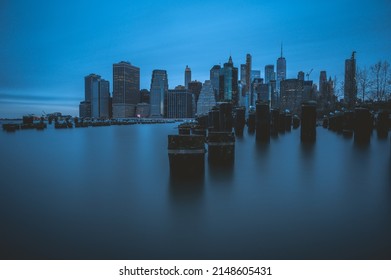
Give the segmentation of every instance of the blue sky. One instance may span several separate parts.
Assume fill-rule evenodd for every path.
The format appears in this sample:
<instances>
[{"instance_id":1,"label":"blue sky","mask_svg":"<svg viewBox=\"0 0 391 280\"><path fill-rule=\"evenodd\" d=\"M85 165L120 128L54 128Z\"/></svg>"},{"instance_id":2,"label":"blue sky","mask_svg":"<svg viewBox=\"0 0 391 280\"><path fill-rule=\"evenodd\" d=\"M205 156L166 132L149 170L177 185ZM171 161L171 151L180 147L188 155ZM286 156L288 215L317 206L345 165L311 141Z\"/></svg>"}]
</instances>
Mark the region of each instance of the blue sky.
<instances>
[{"instance_id":1,"label":"blue sky","mask_svg":"<svg viewBox=\"0 0 391 280\"><path fill-rule=\"evenodd\" d=\"M345 59L350 57L352 50L357 51L357 62L359 66L369 66L379 60L391 60L391 2L387 0L372 0L352 1L348 0L312 1L263 0L253 1L196 1L83 1L20 1L1 0L0 8L0 117L17 117L24 114L59 111L74 115L78 115L78 102L84 98L84 76L95 73L112 82L112 64L124 60L141 68L141 88L149 88L152 69L167 69L170 89L183 82L185 66L192 68L192 78L202 81L209 78L209 70L215 64L224 63L231 53L235 66L244 63L246 52L253 55L253 69L260 69L263 76L265 64L275 64L280 52L280 42L284 42L284 55L287 61L287 78L295 78L299 70L306 72L313 68L311 78L317 84L320 70L326 70L329 76L336 76L341 81L343 77Z\"/></svg>"}]
</instances>

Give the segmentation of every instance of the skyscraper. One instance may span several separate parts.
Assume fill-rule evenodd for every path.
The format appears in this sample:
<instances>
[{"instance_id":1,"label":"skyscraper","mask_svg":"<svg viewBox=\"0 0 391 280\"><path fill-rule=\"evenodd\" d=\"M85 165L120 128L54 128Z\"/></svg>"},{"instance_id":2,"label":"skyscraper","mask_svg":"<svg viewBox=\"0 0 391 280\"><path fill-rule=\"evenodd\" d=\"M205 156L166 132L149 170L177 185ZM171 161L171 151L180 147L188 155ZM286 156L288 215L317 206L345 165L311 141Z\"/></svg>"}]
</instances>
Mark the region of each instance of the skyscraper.
<instances>
[{"instance_id":1,"label":"skyscraper","mask_svg":"<svg viewBox=\"0 0 391 280\"><path fill-rule=\"evenodd\" d=\"M188 89L188 85L191 81L191 69L187 66L186 65L185 74L185 84L184 84L186 89Z\"/></svg>"},{"instance_id":2,"label":"skyscraper","mask_svg":"<svg viewBox=\"0 0 391 280\"><path fill-rule=\"evenodd\" d=\"M151 81L150 98L150 104L151 108L150 115L152 117L163 117L167 114L166 110L167 106L168 79L166 70L153 70L152 75Z\"/></svg>"},{"instance_id":3,"label":"skyscraper","mask_svg":"<svg viewBox=\"0 0 391 280\"><path fill-rule=\"evenodd\" d=\"M113 118L123 118L132 117L135 115L135 111L136 105L139 101L140 83L140 68L134 66L127 62L122 62L114 64L113 65Z\"/></svg>"},{"instance_id":4,"label":"skyscraper","mask_svg":"<svg viewBox=\"0 0 391 280\"><path fill-rule=\"evenodd\" d=\"M194 104L193 103L194 115L197 111L197 104L198 100L202 87L202 83L198 81L192 81L188 83L188 92L189 92L194 95L193 96Z\"/></svg>"},{"instance_id":5,"label":"skyscraper","mask_svg":"<svg viewBox=\"0 0 391 280\"><path fill-rule=\"evenodd\" d=\"M347 102L348 108L352 108L355 106L357 95L356 71L356 65L355 52L354 50L350 59L346 59L345 62L345 71L344 92L344 100L346 104Z\"/></svg>"},{"instance_id":6,"label":"skyscraper","mask_svg":"<svg viewBox=\"0 0 391 280\"><path fill-rule=\"evenodd\" d=\"M265 66L265 83L268 84L271 80L275 80L274 65L273 65L270 64Z\"/></svg>"},{"instance_id":7,"label":"skyscraper","mask_svg":"<svg viewBox=\"0 0 391 280\"><path fill-rule=\"evenodd\" d=\"M254 89L252 86L255 79L261 79L261 71L259 70L251 70L250 84L249 95L249 106L255 106L255 103L257 99L257 95L255 94Z\"/></svg>"},{"instance_id":8,"label":"skyscraper","mask_svg":"<svg viewBox=\"0 0 391 280\"><path fill-rule=\"evenodd\" d=\"M79 116L82 117L105 118L110 118L109 111L109 101L110 97L109 86L109 82L101 78L101 76L95 74L91 74L85 77L85 100L81 103Z\"/></svg>"},{"instance_id":9,"label":"skyscraper","mask_svg":"<svg viewBox=\"0 0 391 280\"><path fill-rule=\"evenodd\" d=\"M283 56L283 48L281 43L281 55L277 60L277 91L280 91L280 85L281 81L286 79L286 61L284 57Z\"/></svg>"},{"instance_id":10,"label":"skyscraper","mask_svg":"<svg viewBox=\"0 0 391 280\"><path fill-rule=\"evenodd\" d=\"M214 65L210 70L210 77L211 85L212 85L216 100L217 100L219 93L219 79L221 66L219 65Z\"/></svg>"},{"instance_id":11,"label":"skyscraper","mask_svg":"<svg viewBox=\"0 0 391 280\"><path fill-rule=\"evenodd\" d=\"M233 105L237 105L239 100L238 95L238 68L234 67L232 59L230 55L228 62L224 64L224 66L220 71L219 94L219 101L232 101Z\"/></svg>"},{"instance_id":12,"label":"skyscraper","mask_svg":"<svg viewBox=\"0 0 391 280\"><path fill-rule=\"evenodd\" d=\"M250 91L251 82L251 78L252 62L252 56L249 54L247 54L246 57L246 80L245 93L244 91L243 95L248 95Z\"/></svg>"}]
</instances>

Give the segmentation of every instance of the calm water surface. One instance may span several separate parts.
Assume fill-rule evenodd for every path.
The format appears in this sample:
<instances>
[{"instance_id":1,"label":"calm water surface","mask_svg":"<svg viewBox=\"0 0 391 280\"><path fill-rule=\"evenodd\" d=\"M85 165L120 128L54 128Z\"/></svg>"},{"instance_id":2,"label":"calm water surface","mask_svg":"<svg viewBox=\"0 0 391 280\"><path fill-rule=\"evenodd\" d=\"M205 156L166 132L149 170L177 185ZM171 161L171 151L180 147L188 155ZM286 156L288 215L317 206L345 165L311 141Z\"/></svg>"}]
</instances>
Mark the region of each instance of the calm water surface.
<instances>
[{"instance_id":1,"label":"calm water surface","mask_svg":"<svg viewBox=\"0 0 391 280\"><path fill-rule=\"evenodd\" d=\"M293 130L271 140L269 144L256 145L254 135L245 134L242 138L237 138L235 165L230 168L210 167L206 161L204 178L190 182L170 179L167 150L167 134L177 134L176 124L103 127L57 130L50 127L43 131L25 130L12 133L0 132L0 223L0 258L5 259L391 259L391 162L390 139L379 140L374 132L368 146L356 146L352 140L319 127L317 141L312 145L300 144L300 130Z\"/></svg>"}]
</instances>

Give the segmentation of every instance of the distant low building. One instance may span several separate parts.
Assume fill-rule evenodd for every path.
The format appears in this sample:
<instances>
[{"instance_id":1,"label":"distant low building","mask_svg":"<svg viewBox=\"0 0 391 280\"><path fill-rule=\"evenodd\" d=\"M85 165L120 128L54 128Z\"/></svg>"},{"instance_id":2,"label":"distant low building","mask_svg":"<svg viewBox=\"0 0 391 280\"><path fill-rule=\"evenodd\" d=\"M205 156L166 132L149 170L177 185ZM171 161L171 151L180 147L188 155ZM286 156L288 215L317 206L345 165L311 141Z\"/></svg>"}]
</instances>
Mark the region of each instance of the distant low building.
<instances>
[{"instance_id":1,"label":"distant low building","mask_svg":"<svg viewBox=\"0 0 391 280\"><path fill-rule=\"evenodd\" d=\"M149 117L150 113L150 104L146 103L138 103L136 107L136 117L143 118Z\"/></svg>"}]
</instances>

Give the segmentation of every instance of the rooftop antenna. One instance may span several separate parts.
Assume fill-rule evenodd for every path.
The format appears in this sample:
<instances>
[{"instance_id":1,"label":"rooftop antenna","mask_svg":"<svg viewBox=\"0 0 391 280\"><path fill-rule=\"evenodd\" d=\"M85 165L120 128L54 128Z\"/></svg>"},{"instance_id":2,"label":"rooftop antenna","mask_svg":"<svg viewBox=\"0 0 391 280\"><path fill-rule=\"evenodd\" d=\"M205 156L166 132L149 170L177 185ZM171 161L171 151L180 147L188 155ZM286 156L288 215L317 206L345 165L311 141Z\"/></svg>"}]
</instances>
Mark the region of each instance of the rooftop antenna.
<instances>
[{"instance_id":1,"label":"rooftop antenna","mask_svg":"<svg viewBox=\"0 0 391 280\"><path fill-rule=\"evenodd\" d=\"M281 42L281 58L283 58L283 42Z\"/></svg>"}]
</instances>

